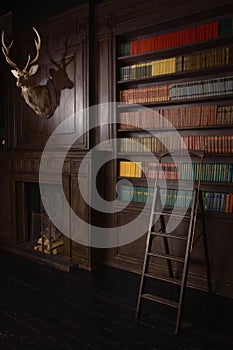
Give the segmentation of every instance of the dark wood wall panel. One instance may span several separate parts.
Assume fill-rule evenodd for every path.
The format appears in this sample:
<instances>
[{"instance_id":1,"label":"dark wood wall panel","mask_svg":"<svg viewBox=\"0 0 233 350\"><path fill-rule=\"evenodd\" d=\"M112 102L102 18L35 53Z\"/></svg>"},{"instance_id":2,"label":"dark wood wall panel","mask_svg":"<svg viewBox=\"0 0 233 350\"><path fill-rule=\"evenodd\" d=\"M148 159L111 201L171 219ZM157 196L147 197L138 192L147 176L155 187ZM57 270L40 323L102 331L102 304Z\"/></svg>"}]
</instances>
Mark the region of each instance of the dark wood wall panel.
<instances>
[{"instance_id":1,"label":"dark wood wall panel","mask_svg":"<svg viewBox=\"0 0 233 350\"><path fill-rule=\"evenodd\" d=\"M11 83L11 88L13 88L11 102L12 108L11 112L14 116L14 128L15 132L14 143L14 149L42 149L52 132L65 120L67 121L60 132L61 136L61 146L70 142L70 136L75 134L78 130L81 136L74 146L77 148L88 149L88 137L85 132L88 126L87 113L78 114L89 106L88 87L88 60L89 14L88 7L86 6L78 10L70 12L37 26L42 39L42 46L39 61L40 68L36 76L37 83L44 86L50 78L55 86L56 93L57 107L53 115L48 119L36 115L25 102L21 96L20 89ZM28 47L23 46L22 50L27 52L33 49L33 42L29 40ZM18 40L23 42L30 29L26 33L22 32ZM14 80L13 75L8 78Z\"/></svg>"},{"instance_id":2,"label":"dark wood wall panel","mask_svg":"<svg viewBox=\"0 0 233 350\"><path fill-rule=\"evenodd\" d=\"M85 191L85 195L90 198L90 191L88 194L88 189L90 189L89 177L88 174L83 174L80 176L72 176L71 191L72 196L71 203L71 207L74 212L77 216L77 217L81 219L78 226L74 224L73 219L71 222L71 237L73 241L72 250L72 255L82 267L86 268L90 268L90 253L88 248L88 244L86 245L80 244L80 240L84 240L88 243L90 240L90 236L91 230L85 225L89 223L90 214L90 210L87 205L86 205L80 192L80 187ZM77 232L77 237L73 237L73 233Z\"/></svg>"},{"instance_id":3,"label":"dark wood wall panel","mask_svg":"<svg viewBox=\"0 0 233 350\"><path fill-rule=\"evenodd\" d=\"M13 201L11 187L11 176L9 172L1 172L0 175L0 180L1 184L0 189L0 197L2 205L1 204L0 215L0 242L8 242L12 240L12 231L11 227L12 225L11 216Z\"/></svg>"},{"instance_id":4,"label":"dark wood wall panel","mask_svg":"<svg viewBox=\"0 0 233 350\"><path fill-rule=\"evenodd\" d=\"M88 132L89 116L86 110L89 106L89 4L85 4L35 25L41 36L42 42L38 63L39 69L35 76L36 84L45 85L49 79L53 82L56 92L56 99L57 105L54 113L49 119L37 116L29 107L22 98L20 89L16 85L16 81L10 71L11 67L6 62L1 60L1 66L6 76L6 118L8 129L6 152L1 152L0 176L2 180L0 207L0 242L20 243L28 240L30 235L27 223L27 189L29 183L38 183L40 166L47 173L46 183L57 184L59 171L62 165L63 182L63 187L68 203L75 202L78 208L82 205L81 212L86 215L86 206L80 198L78 185L76 184L74 194L76 199L70 196L71 188L79 166L89 147L89 137ZM27 60L28 52L33 56L35 52L34 36L35 34L31 28L26 28L14 34L14 44L12 48L12 54L19 67L23 67ZM57 138L54 144L56 152L45 157L42 165L41 162L42 152L47 141L55 129ZM89 268L91 252L86 247L87 254L82 255L80 250L73 249L77 258L83 259L83 264ZM64 237L65 243L65 255L69 258L73 250L68 231ZM89 180L89 166L81 184L86 191L90 191ZM57 149L72 148L63 165L62 155ZM90 210L87 215L87 220L91 220ZM66 220L68 215L63 214Z\"/></svg>"},{"instance_id":5,"label":"dark wood wall panel","mask_svg":"<svg viewBox=\"0 0 233 350\"><path fill-rule=\"evenodd\" d=\"M97 39L97 43L98 61L100 64L96 67L97 75L97 91L98 91L96 103L98 105L97 112L97 118L99 127L97 128L95 136L95 143L98 144L101 142L106 141L104 145L101 146L101 149L109 149L113 148L111 140L114 132L114 127L112 123L114 120L114 116L113 114L114 110L109 102L114 101L112 90L113 68L113 62L111 58L111 54L112 42L111 34L106 34L102 39Z\"/></svg>"}]
</instances>

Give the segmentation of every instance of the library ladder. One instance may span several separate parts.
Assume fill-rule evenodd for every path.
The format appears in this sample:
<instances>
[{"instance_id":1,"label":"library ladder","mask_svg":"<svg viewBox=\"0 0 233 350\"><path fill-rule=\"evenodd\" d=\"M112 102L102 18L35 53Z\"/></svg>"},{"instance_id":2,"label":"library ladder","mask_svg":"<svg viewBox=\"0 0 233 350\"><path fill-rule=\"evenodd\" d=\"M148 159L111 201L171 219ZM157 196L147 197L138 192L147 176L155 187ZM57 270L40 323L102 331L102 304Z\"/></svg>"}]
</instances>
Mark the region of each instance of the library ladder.
<instances>
[{"instance_id":1,"label":"library ladder","mask_svg":"<svg viewBox=\"0 0 233 350\"><path fill-rule=\"evenodd\" d=\"M145 299L172 307L177 309L175 331L176 335L179 333L183 307L184 298L184 294L187 283L188 272L190 256L194 246L201 236L203 240L204 254L206 269L206 274L209 294L211 291L211 286L209 262L204 213L203 200L201 190L201 183L204 153L200 152L188 151L191 159L198 159L199 168L197 180L192 188L191 204L191 208L180 215L171 211L166 206L161 210L157 210L161 204L161 197L160 193L161 189L159 185L159 169L165 157L172 156L171 152L164 152L159 155L159 165L157 169L154 188L148 229L146 243L144 261L141 276L135 317L138 319L140 315L142 300ZM170 286L178 288L178 292L175 301L170 298L165 298L154 294L154 287L152 286L153 292L146 292L146 283L152 279L164 282L167 287ZM185 232L177 234L176 230L166 233L166 222L170 217L174 217L179 220L179 216L182 221L186 220L187 226ZM156 265L154 265L154 269L151 273L151 264L150 260L153 258L162 259L166 261L168 273L168 277L163 274L160 275L155 273ZM170 248L171 240L183 242L184 248L182 252L182 256L178 256L170 254ZM162 239L165 253L156 252L155 247L152 248L152 242L157 236ZM174 263L182 267L178 277L174 272ZM196 231L197 221L200 217L201 223L201 232L197 235ZM179 152L175 151L177 154L183 156ZM159 225L159 230L154 228ZM158 218L158 223L155 222Z\"/></svg>"}]
</instances>

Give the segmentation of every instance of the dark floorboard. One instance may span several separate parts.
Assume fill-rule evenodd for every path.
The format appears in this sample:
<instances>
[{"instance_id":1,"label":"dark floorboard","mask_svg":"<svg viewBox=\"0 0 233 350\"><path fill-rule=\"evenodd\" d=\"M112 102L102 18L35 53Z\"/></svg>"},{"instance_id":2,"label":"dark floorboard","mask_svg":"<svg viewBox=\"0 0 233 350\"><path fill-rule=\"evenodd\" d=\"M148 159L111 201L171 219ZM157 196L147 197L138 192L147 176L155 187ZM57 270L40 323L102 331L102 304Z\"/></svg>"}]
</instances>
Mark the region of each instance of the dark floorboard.
<instances>
[{"instance_id":1,"label":"dark floorboard","mask_svg":"<svg viewBox=\"0 0 233 350\"><path fill-rule=\"evenodd\" d=\"M181 330L179 335L174 334L176 312L164 306L149 302L144 302L140 322L134 318L140 276L124 271L108 267L102 268L92 273L82 270L75 270L69 273L56 270L38 263L29 261L22 257L0 252L0 277L1 281L0 296L0 350L35 350L62 350L66 349L91 350L137 350L141 349L152 350L186 350L228 350L233 349L233 300L219 296L215 296L210 299L206 293L188 288L185 297L184 312Z\"/></svg>"}]
</instances>

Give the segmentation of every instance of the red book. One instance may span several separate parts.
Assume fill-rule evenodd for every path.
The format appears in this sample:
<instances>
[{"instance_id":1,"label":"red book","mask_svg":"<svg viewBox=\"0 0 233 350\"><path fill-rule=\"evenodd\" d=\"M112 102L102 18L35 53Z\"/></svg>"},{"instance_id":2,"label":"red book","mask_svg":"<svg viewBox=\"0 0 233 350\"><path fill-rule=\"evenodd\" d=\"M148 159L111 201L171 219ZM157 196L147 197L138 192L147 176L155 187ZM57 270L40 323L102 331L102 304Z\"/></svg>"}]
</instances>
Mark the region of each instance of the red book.
<instances>
[{"instance_id":1,"label":"red book","mask_svg":"<svg viewBox=\"0 0 233 350\"><path fill-rule=\"evenodd\" d=\"M212 26L213 28L213 23L209 23L205 25L206 29L205 30L205 40L212 39L213 37L213 33Z\"/></svg>"},{"instance_id":2,"label":"red book","mask_svg":"<svg viewBox=\"0 0 233 350\"><path fill-rule=\"evenodd\" d=\"M212 23L212 27L213 35L212 37L214 38L219 36L219 23L220 22L216 21Z\"/></svg>"},{"instance_id":3,"label":"red book","mask_svg":"<svg viewBox=\"0 0 233 350\"><path fill-rule=\"evenodd\" d=\"M231 214L233 211L233 194L230 194L230 198L229 211Z\"/></svg>"},{"instance_id":4,"label":"red book","mask_svg":"<svg viewBox=\"0 0 233 350\"><path fill-rule=\"evenodd\" d=\"M157 36L157 49L160 50L162 49L163 45L163 37L164 36L161 35Z\"/></svg>"},{"instance_id":5,"label":"red book","mask_svg":"<svg viewBox=\"0 0 233 350\"><path fill-rule=\"evenodd\" d=\"M144 39L144 47L146 52L153 51L153 47L152 43L153 41L153 37L148 38Z\"/></svg>"},{"instance_id":6,"label":"red book","mask_svg":"<svg viewBox=\"0 0 233 350\"><path fill-rule=\"evenodd\" d=\"M136 41L131 41L130 44L130 54L133 55L135 54L135 51Z\"/></svg>"}]
</instances>

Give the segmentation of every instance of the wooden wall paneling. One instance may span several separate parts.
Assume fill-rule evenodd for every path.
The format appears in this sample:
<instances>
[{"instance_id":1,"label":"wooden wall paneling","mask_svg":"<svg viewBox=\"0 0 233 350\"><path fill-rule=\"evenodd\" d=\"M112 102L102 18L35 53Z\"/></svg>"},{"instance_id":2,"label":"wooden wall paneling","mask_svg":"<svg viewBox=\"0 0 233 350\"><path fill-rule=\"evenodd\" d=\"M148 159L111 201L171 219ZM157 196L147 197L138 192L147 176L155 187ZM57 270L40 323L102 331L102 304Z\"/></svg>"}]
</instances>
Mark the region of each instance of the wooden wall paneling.
<instances>
[{"instance_id":1,"label":"wooden wall paneling","mask_svg":"<svg viewBox=\"0 0 233 350\"><path fill-rule=\"evenodd\" d=\"M84 222L80 222L78 227L74 226L75 224L71 219L71 231L75 234L71 236L72 240L72 258L82 267L88 270L92 270L103 264L105 252L103 249L91 246L93 231L92 233L93 226L102 226L104 219L100 213L96 214L92 207L93 200L92 195L92 188L94 179L93 176L93 168L98 157L96 153L104 153L101 151L95 151L93 155L93 151L84 158L86 159L72 160L71 165L71 207L75 214ZM103 190L103 186L101 186L101 191Z\"/></svg>"},{"instance_id":2,"label":"wooden wall paneling","mask_svg":"<svg viewBox=\"0 0 233 350\"><path fill-rule=\"evenodd\" d=\"M28 241L30 240L30 235L27 224L28 222L27 199L27 191L26 184L25 182L15 181L16 201L16 211L15 209L16 215L16 225L17 229L16 236L17 243Z\"/></svg>"},{"instance_id":3,"label":"wooden wall paneling","mask_svg":"<svg viewBox=\"0 0 233 350\"><path fill-rule=\"evenodd\" d=\"M150 32L152 27L157 28L162 31L168 32L168 25L173 26L184 26L192 22L202 21L205 16L206 18L206 13L212 11L215 16L221 15L218 9L225 6L225 10L223 9L224 13L227 13L229 7L232 9L232 1L228 0L215 0L210 2L207 0L202 1L200 0L194 2L190 0L186 1L180 0L175 1L168 0L164 1L158 0L148 0L146 4L140 0L131 1L130 0L126 2L122 0L118 1L109 1L107 0L97 4L96 9L97 16L100 20L106 16L114 15L114 25L113 30L115 34L128 33L132 32L144 34Z\"/></svg>"},{"instance_id":4,"label":"wooden wall paneling","mask_svg":"<svg viewBox=\"0 0 233 350\"><path fill-rule=\"evenodd\" d=\"M78 162L76 161L73 169L78 172L76 174L72 174L71 179L71 208L77 216L81 219L80 223L78 227L74 226L75 224L73 220L71 220L71 228L72 250L72 259L78 262L81 267L91 270L91 254L90 249L88 245L90 241L90 228L86 224L90 223L91 216L91 212L90 208L83 197L80 189L82 188L87 199L90 200L91 176L90 178L91 170L91 163L90 159L86 159L83 163L82 172L78 176L78 173L81 161ZM83 240L88 243L84 244L79 243ZM77 231L77 237L73 237L73 232L75 236Z\"/></svg>"},{"instance_id":5,"label":"wooden wall paneling","mask_svg":"<svg viewBox=\"0 0 233 350\"><path fill-rule=\"evenodd\" d=\"M1 184L0 189L0 199L1 197L0 206L0 242L11 242L15 239L14 238L12 234L13 214L14 212L13 207L14 197L12 197L11 182L11 176L10 172L6 170L5 172L0 171L0 180Z\"/></svg>"},{"instance_id":6,"label":"wooden wall paneling","mask_svg":"<svg viewBox=\"0 0 233 350\"><path fill-rule=\"evenodd\" d=\"M81 194L80 189L81 188L85 189L85 195L89 196L88 191L90 183L89 182L89 178L88 174L83 174L79 177L75 176L72 176L71 183L71 191L72 195L71 202L71 207L75 212L78 217L87 224L88 224L90 216L90 210L87 206ZM77 227L72 226L75 223L71 222L71 233L77 230L77 240L72 238L74 242L73 243L72 257L77 259L79 264L84 266L88 268L90 266L91 260L90 262L89 249L88 244L86 245L79 244L79 237L85 241L87 238L87 242L91 241L90 240L90 232L86 225L81 222L79 226Z\"/></svg>"},{"instance_id":7,"label":"wooden wall paneling","mask_svg":"<svg viewBox=\"0 0 233 350\"><path fill-rule=\"evenodd\" d=\"M113 106L107 103L114 102L114 87L112 84L115 78L115 73L114 62L112 59L112 51L115 47L114 43L114 39L111 28L112 28L112 22L113 18L110 16L106 16L101 18L96 18L96 34L95 38L96 42L96 55L97 59L96 72L96 104L98 105L97 114L98 125L101 125L96 131L95 140L95 144L99 145L101 142L106 141L104 144L98 147L100 149L113 149L113 144L111 140L114 136L115 126L114 128L115 114Z\"/></svg>"},{"instance_id":8,"label":"wooden wall paneling","mask_svg":"<svg viewBox=\"0 0 233 350\"><path fill-rule=\"evenodd\" d=\"M89 86L88 83L88 28L89 24L88 13L88 5L81 8L56 17L44 23L36 26L42 38L42 46L39 61L40 68L36 76L38 84L45 85L50 78L54 83L57 96L57 107L53 115L48 119L42 117L38 117L29 107L21 97L19 88L14 85L11 100L16 107L12 112L15 124L15 149L42 149L48 138L58 125L65 120L69 120L61 131L60 146L70 143L70 136L79 131L82 135L75 145L76 148L87 149L89 140L85 132L88 125L88 115L84 113L78 114L79 111L87 108L89 104L88 91ZM25 41L25 35L31 32L31 27L27 30L20 34L20 42ZM28 47L24 47L24 51L32 50L34 44L31 38L28 42ZM15 79L12 75L11 79Z\"/></svg>"},{"instance_id":9,"label":"wooden wall paneling","mask_svg":"<svg viewBox=\"0 0 233 350\"><path fill-rule=\"evenodd\" d=\"M214 291L218 294L223 294L230 297L233 297L233 276L232 271L233 261L232 248L233 250L232 229L232 215L228 216L228 218L221 218L221 214L213 220L213 216L209 215L206 219L207 223L207 235L209 250L211 269L211 276L213 281L213 285Z\"/></svg>"},{"instance_id":10,"label":"wooden wall paneling","mask_svg":"<svg viewBox=\"0 0 233 350\"><path fill-rule=\"evenodd\" d=\"M12 159L11 154L8 154L8 152L2 151L0 154L0 179L1 183L0 190L0 240L1 243L9 242L8 243L15 241L15 238L13 233L14 221L14 191L12 191L12 177L11 173L12 165Z\"/></svg>"},{"instance_id":11,"label":"wooden wall paneling","mask_svg":"<svg viewBox=\"0 0 233 350\"><path fill-rule=\"evenodd\" d=\"M145 241L145 235L142 235L142 237L128 244L110 249L107 255L107 260L106 260L109 265L133 271L138 273L142 267L144 251ZM117 228L125 225L129 223L137 217L139 212L136 205L134 209L131 205L131 210L127 209L123 210L120 210L118 214L116 214L116 221L115 223ZM147 220L146 216L144 220Z\"/></svg>"},{"instance_id":12,"label":"wooden wall paneling","mask_svg":"<svg viewBox=\"0 0 233 350\"><path fill-rule=\"evenodd\" d=\"M7 119L9 123L9 136L8 141L10 153L6 151L5 156L11 155L11 163L9 180L1 174L4 178L3 183L7 185L2 190L4 201L0 200L4 215L1 219L0 233L2 230L1 241L11 241L17 243L30 238L26 226L27 206L26 202L27 196L27 188L30 183L38 184L41 153L50 135L64 120L68 121L60 131L56 148L58 149L71 143L78 131L80 136L73 146L72 150L63 165L64 190L69 204L73 200L78 206L81 199L76 189L77 199L71 198L71 178L74 185L73 172L70 165L72 159L76 159L80 162L89 146L88 123L89 114L84 111L89 105L89 5L86 4L75 9L68 11L39 24L35 24L42 38L42 45L38 63L40 67L36 76L37 84L46 84L48 78L52 79L56 88L58 105L53 116L48 119L38 117L26 104L22 98L20 90L15 84L15 79L10 72L10 66L4 62L4 68L7 78ZM19 66L23 65L27 59L28 51L34 49L34 36L31 28L26 28L19 33L14 33L13 57L19 56ZM60 167L61 154L57 152L54 157L50 157L43 163L44 169L49 176L49 183L56 184L58 171ZM68 232L65 238L65 255L69 258L72 252L72 247ZM89 192L89 166L81 180L85 190ZM86 215L86 205L81 211L87 221L91 219L90 214ZM82 253L79 249L76 253L78 259L82 259ZM88 247L85 253L85 260L89 257ZM8 212L9 220L5 210L12 208ZM10 230L3 230L10 224ZM64 213L65 221L69 215ZM79 151L74 153L75 148Z\"/></svg>"}]
</instances>

